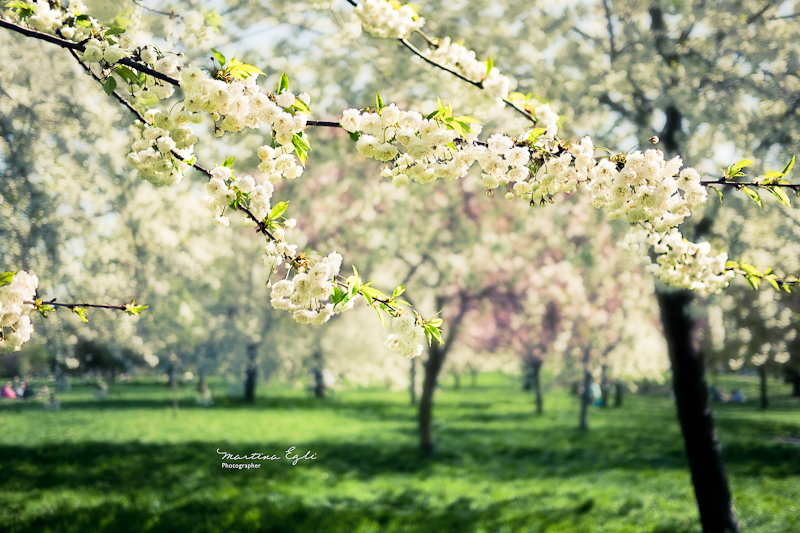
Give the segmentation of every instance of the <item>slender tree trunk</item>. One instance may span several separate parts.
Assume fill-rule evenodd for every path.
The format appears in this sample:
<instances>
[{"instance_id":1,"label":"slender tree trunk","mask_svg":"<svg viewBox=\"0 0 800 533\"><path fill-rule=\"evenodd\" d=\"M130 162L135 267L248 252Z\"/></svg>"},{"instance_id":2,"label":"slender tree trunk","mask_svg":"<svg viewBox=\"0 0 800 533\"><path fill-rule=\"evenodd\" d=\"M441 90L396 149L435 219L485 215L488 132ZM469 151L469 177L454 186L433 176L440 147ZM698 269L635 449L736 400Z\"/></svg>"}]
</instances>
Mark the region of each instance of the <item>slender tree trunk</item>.
<instances>
[{"instance_id":1,"label":"slender tree trunk","mask_svg":"<svg viewBox=\"0 0 800 533\"><path fill-rule=\"evenodd\" d=\"M247 361L245 385L244 398L245 402L250 403L255 403L255 399L257 380L258 369L257 368L257 354L258 344L249 344L247 347Z\"/></svg>"},{"instance_id":2,"label":"slender tree trunk","mask_svg":"<svg viewBox=\"0 0 800 533\"><path fill-rule=\"evenodd\" d=\"M588 408L591 402L591 394L592 376L589 367L590 350L585 348L583 356L583 390L581 396L581 403L579 429L586 432L588 429Z\"/></svg>"},{"instance_id":3,"label":"slender tree trunk","mask_svg":"<svg viewBox=\"0 0 800 533\"><path fill-rule=\"evenodd\" d=\"M428 358L424 365L424 375L422 392L420 400L419 415L420 449L423 455L430 456L435 453L435 449L432 424L433 420L433 397L437 383L437 379L445 358L446 353L441 345L437 343L433 343L428 350Z\"/></svg>"},{"instance_id":4,"label":"slender tree trunk","mask_svg":"<svg viewBox=\"0 0 800 533\"><path fill-rule=\"evenodd\" d=\"M416 394L416 374L417 358L412 358L410 362L411 363L410 370L410 383L409 387L410 399L410 403L412 406L417 404Z\"/></svg>"},{"instance_id":5,"label":"slender tree trunk","mask_svg":"<svg viewBox=\"0 0 800 533\"><path fill-rule=\"evenodd\" d=\"M767 387L767 379L768 377L767 372L766 365L759 366L760 390L760 407L762 410L766 410L769 404L768 400Z\"/></svg>"},{"instance_id":6,"label":"slender tree trunk","mask_svg":"<svg viewBox=\"0 0 800 533\"><path fill-rule=\"evenodd\" d=\"M609 401L610 391L610 387L607 374L608 372L608 365L603 363L601 370L601 380L600 384L601 392L601 407L604 408L608 407Z\"/></svg>"},{"instance_id":7,"label":"slender tree trunk","mask_svg":"<svg viewBox=\"0 0 800 533\"><path fill-rule=\"evenodd\" d=\"M173 417L177 417L178 409L179 405L178 388L178 378L176 374L176 370L174 364L171 368L170 374L171 380L171 386L173 398Z\"/></svg>"},{"instance_id":8,"label":"slender tree trunk","mask_svg":"<svg viewBox=\"0 0 800 533\"><path fill-rule=\"evenodd\" d=\"M615 396L615 400L614 407L621 407L623 404L624 389L623 384L619 382L615 382L614 385Z\"/></svg>"},{"instance_id":9,"label":"slender tree trunk","mask_svg":"<svg viewBox=\"0 0 800 533\"><path fill-rule=\"evenodd\" d=\"M326 388L324 380L323 367L324 364L321 350L318 349L314 354L314 359L316 362L314 369L312 370L315 382L314 385L314 393L316 398L324 398L326 395Z\"/></svg>"},{"instance_id":10,"label":"slender tree trunk","mask_svg":"<svg viewBox=\"0 0 800 533\"><path fill-rule=\"evenodd\" d=\"M796 397L800 397L800 371L795 370L792 379L792 396Z\"/></svg>"},{"instance_id":11,"label":"slender tree trunk","mask_svg":"<svg viewBox=\"0 0 800 533\"><path fill-rule=\"evenodd\" d=\"M454 370L452 373L454 380L454 389L459 390L461 389L460 373Z\"/></svg>"},{"instance_id":12,"label":"slender tree trunk","mask_svg":"<svg viewBox=\"0 0 800 533\"><path fill-rule=\"evenodd\" d=\"M473 389L478 387L477 380L478 374L478 370L476 369L472 369L471 372L471 388L474 388Z\"/></svg>"},{"instance_id":13,"label":"slender tree trunk","mask_svg":"<svg viewBox=\"0 0 800 533\"><path fill-rule=\"evenodd\" d=\"M541 383L541 368L543 363L540 360L535 366L533 374L533 387L535 398L536 411L537 415L543 415L543 397Z\"/></svg>"},{"instance_id":14,"label":"slender tree trunk","mask_svg":"<svg viewBox=\"0 0 800 533\"><path fill-rule=\"evenodd\" d=\"M739 527L735 514L727 479L708 401L708 389L705 380L702 354L694 346L692 336L694 322L689 315L689 306L694 296L687 291L666 293L657 292L658 300L673 373L673 384L679 421L683 434L703 532L708 533L739 533Z\"/></svg>"}]
</instances>

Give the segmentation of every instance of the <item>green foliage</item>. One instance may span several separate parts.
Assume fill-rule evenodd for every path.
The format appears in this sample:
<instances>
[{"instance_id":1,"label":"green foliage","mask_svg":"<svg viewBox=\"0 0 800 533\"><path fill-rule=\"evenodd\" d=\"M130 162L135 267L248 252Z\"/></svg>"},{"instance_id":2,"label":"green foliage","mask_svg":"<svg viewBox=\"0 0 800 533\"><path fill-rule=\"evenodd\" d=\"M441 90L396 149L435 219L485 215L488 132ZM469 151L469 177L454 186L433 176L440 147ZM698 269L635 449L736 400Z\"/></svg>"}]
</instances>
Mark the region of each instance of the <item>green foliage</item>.
<instances>
[{"instance_id":1,"label":"green foliage","mask_svg":"<svg viewBox=\"0 0 800 533\"><path fill-rule=\"evenodd\" d=\"M214 57L219 62L220 66L220 67L224 69L226 63L226 59L225 56L216 50L212 48L211 50Z\"/></svg>"},{"instance_id":2,"label":"green foliage","mask_svg":"<svg viewBox=\"0 0 800 533\"><path fill-rule=\"evenodd\" d=\"M130 303L125 305L124 309L126 313L132 316L137 316L143 311L149 308L149 305L136 305L135 300Z\"/></svg>"},{"instance_id":3,"label":"green foliage","mask_svg":"<svg viewBox=\"0 0 800 533\"><path fill-rule=\"evenodd\" d=\"M233 164L235 159L234 156L231 156L223 162L222 166L231 168Z\"/></svg>"},{"instance_id":4,"label":"green foliage","mask_svg":"<svg viewBox=\"0 0 800 533\"><path fill-rule=\"evenodd\" d=\"M89 321L88 320L86 315L87 309L84 307L75 307L71 310L80 318L80 320L85 323Z\"/></svg>"},{"instance_id":5,"label":"green foliage","mask_svg":"<svg viewBox=\"0 0 800 533\"><path fill-rule=\"evenodd\" d=\"M116 79L111 76L109 76L103 84L103 88L107 95L111 95L116 88L117 84Z\"/></svg>"},{"instance_id":6,"label":"green foliage","mask_svg":"<svg viewBox=\"0 0 800 533\"><path fill-rule=\"evenodd\" d=\"M756 191L745 186L740 188L740 189L760 207L763 209L763 205L760 197Z\"/></svg>"},{"instance_id":7,"label":"green foliage","mask_svg":"<svg viewBox=\"0 0 800 533\"><path fill-rule=\"evenodd\" d=\"M288 201L282 201L272 207L268 216L268 220L272 221L276 219L284 214L288 207L289 203Z\"/></svg>"},{"instance_id":8,"label":"green foliage","mask_svg":"<svg viewBox=\"0 0 800 533\"><path fill-rule=\"evenodd\" d=\"M266 74L254 65L246 64L242 63L234 57L230 62L226 71L227 74L236 79L245 79L255 75L262 75L266 76Z\"/></svg>"},{"instance_id":9,"label":"green foliage","mask_svg":"<svg viewBox=\"0 0 800 533\"><path fill-rule=\"evenodd\" d=\"M220 15L216 12L216 8L205 12L204 16L205 24L210 27L214 29L218 34L221 33L221 29L223 21Z\"/></svg>"},{"instance_id":10,"label":"green foliage","mask_svg":"<svg viewBox=\"0 0 800 533\"><path fill-rule=\"evenodd\" d=\"M42 301L41 298L37 298L34 303L34 310L38 312L43 318L47 317L49 313L55 311L55 307L47 303Z\"/></svg>"},{"instance_id":11,"label":"green foliage","mask_svg":"<svg viewBox=\"0 0 800 533\"><path fill-rule=\"evenodd\" d=\"M304 131L299 133L294 133L292 137L292 144L295 149L298 158L302 165L305 166L307 155L311 148L306 137Z\"/></svg>"},{"instance_id":12,"label":"green foliage","mask_svg":"<svg viewBox=\"0 0 800 533\"><path fill-rule=\"evenodd\" d=\"M20 0L12 0L5 3L4 7L12 10L16 12L20 18L24 19L29 17L35 14L36 6L27 2Z\"/></svg>"},{"instance_id":13,"label":"green foliage","mask_svg":"<svg viewBox=\"0 0 800 533\"><path fill-rule=\"evenodd\" d=\"M16 272L4 272L0 273L0 287L7 285L11 283Z\"/></svg>"},{"instance_id":14,"label":"green foliage","mask_svg":"<svg viewBox=\"0 0 800 533\"><path fill-rule=\"evenodd\" d=\"M288 77L285 72L283 72L280 78L279 84L277 89L276 94L280 94L287 90L288 90L289 85L289 81Z\"/></svg>"},{"instance_id":15,"label":"green foliage","mask_svg":"<svg viewBox=\"0 0 800 533\"><path fill-rule=\"evenodd\" d=\"M489 57L486 63L487 67L486 72L486 77L488 77L494 67L493 58Z\"/></svg>"},{"instance_id":16,"label":"green foliage","mask_svg":"<svg viewBox=\"0 0 800 533\"><path fill-rule=\"evenodd\" d=\"M383 101L379 93L380 92L376 92L376 101L377 109L379 113L383 109L384 105Z\"/></svg>"}]
</instances>

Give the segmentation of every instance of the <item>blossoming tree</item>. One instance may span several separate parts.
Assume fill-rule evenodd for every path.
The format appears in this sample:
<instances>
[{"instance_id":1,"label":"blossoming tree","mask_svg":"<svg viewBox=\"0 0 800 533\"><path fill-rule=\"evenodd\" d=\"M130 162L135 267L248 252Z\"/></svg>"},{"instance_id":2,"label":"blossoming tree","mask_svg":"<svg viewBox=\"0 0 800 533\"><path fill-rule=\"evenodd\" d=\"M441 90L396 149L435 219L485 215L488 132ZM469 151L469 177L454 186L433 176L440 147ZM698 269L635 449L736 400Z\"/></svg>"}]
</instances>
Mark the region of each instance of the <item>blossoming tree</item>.
<instances>
[{"instance_id":1,"label":"blossoming tree","mask_svg":"<svg viewBox=\"0 0 800 533\"><path fill-rule=\"evenodd\" d=\"M788 205L788 192L799 188L785 180L794 160L782 169L752 177L747 174L751 160L727 163L721 174L706 178L676 155L686 111L673 104L670 92L692 91L679 71L713 56L721 60L734 53L723 35L691 37L699 13L730 22L734 31L742 24L720 8L683 8L682 28L672 28L659 5L648 8L648 36L664 64L655 74L637 75L630 63L644 63L637 42L643 19L632 16L638 2L613 13L608 2L603 3L608 20L609 71L629 73L625 81L634 89L632 107L608 92L596 98L643 130L652 129L655 109L663 103L663 147L670 156L656 149L599 155L594 141L588 136L572 141L559 136L559 117L550 105L531 96L511 93L512 79L459 43L423 33L424 21L411 6L376 0L359 1L353 11L362 28L375 37L394 40L433 67L475 88L497 105L510 108L528 124L513 135L495 132L481 140L482 127L474 117L457 113L440 99L433 111L402 107L377 97L374 106L344 109L331 121L310 119L311 99L282 75L272 92L258 83L262 70L213 50L213 61L194 64L138 31L135 17L126 28L95 19L80 2L7 1L0 27L65 49L90 77L131 114L136 124L128 162L141 178L157 186L175 185L191 168L208 178L206 205L215 224L228 228L233 212L265 239L263 262L272 283L271 306L289 313L300 324L322 324L363 300L392 326L387 346L400 355L413 358L423 352L423 341L442 343L442 318L425 318L402 298L402 287L386 293L363 281L356 268L345 274L342 255L334 252L311 256L287 238L287 202L272 200L284 181L299 179L310 160L311 128L343 129L353 140L357 153L385 164L380 176L401 187L467 179L472 167L480 167L478 182L487 194L536 206L559 201L567 194L587 194L593 206L614 219L624 219L636 227L654 259L651 269L659 280L683 292L661 294L660 301L674 375L675 392L704 531L736 531L737 526L710 416L705 410L702 361L690 341L691 321L685 313L692 294L708 295L723 290L737 273L791 290L796 281L748 267L703 242L691 242L678 227L709 202L709 187L738 188L756 201L761 187ZM2 346L16 348L28 341L33 329L29 311L45 314L60 306L81 312L104 304L63 304L36 298L37 277L20 269L4 273L0 289ZM211 168L198 161L204 129L226 139L251 130L266 136L258 151L260 177L240 174L232 157ZM744 20L751 39L785 29L784 17L768 4ZM782 90L792 90L784 49L773 50L765 59L757 49L729 69L758 76L765 61L784 62ZM210 32L200 16L188 14L180 20L187 35L206 37ZM725 84L724 60L722 69L703 83L718 85L740 99L745 96ZM768 147L782 139L753 126L748 130ZM109 306L137 315L145 308L132 303ZM651 77L665 84L666 90L652 97ZM606 42L576 26L597 49ZM796 109L798 100L777 114L788 120Z\"/></svg>"}]
</instances>

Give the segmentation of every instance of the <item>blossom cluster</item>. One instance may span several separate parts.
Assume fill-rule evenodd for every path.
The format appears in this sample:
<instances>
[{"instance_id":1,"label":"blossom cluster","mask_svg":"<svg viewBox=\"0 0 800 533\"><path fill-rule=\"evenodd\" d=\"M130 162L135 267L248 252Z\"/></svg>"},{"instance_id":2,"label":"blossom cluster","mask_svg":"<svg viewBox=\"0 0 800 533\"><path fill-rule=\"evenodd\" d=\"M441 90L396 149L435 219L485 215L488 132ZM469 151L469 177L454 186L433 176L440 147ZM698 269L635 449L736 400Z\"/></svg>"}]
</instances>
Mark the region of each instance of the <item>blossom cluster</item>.
<instances>
[{"instance_id":1,"label":"blossom cluster","mask_svg":"<svg viewBox=\"0 0 800 533\"><path fill-rule=\"evenodd\" d=\"M423 350L423 346L421 342L424 337L424 332L422 327L416 324L415 318L407 313L393 318L391 322L392 329L394 333L390 334L384 346L392 352L398 353L409 359L419 356Z\"/></svg>"},{"instance_id":2,"label":"blossom cluster","mask_svg":"<svg viewBox=\"0 0 800 533\"><path fill-rule=\"evenodd\" d=\"M616 165L608 160L602 161L592 173L590 184L593 204L597 207L607 206L612 219L626 218L631 223L647 221L653 224L655 231L662 232L681 224L692 211L704 206L707 200L707 191L700 183L700 176L697 171L691 168L681 169L682 161L678 156L666 162L662 151L653 149L643 152L635 152L627 156L623 168L618 171ZM684 191L682 195L677 191Z\"/></svg>"},{"instance_id":3,"label":"blossom cluster","mask_svg":"<svg viewBox=\"0 0 800 533\"><path fill-rule=\"evenodd\" d=\"M431 48L428 55L430 59L459 73L469 79L478 82L482 82L482 87L492 98L503 99L507 98L511 87L511 78L501 74L497 68L488 69L487 64L478 60L476 56L476 52L468 49L463 45L451 42L451 38L447 37L438 41L437 46Z\"/></svg>"},{"instance_id":4,"label":"blossom cluster","mask_svg":"<svg viewBox=\"0 0 800 533\"><path fill-rule=\"evenodd\" d=\"M413 8L407 4L397 8L385 0L362 0L353 12L362 24L363 28L376 37L397 39L406 38L411 32L420 28L424 25L424 19L418 18Z\"/></svg>"},{"instance_id":5,"label":"blossom cluster","mask_svg":"<svg viewBox=\"0 0 800 533\"><path fill-rule=\"evenodd\" d=\"M15 272L10 283L0 287L0 353L7 351L18 351L24 343L30 339L33 329L29 313L33 306L27 302L31 302L35 300L38 283L38 277L25 271Z\"/></svg>"},{"instance_id":6,"label":"blossom cluster","mask_svg":"<svg viewBox=\"0 0 800 533\"><path fill-rule=\"evenodd\" d=\"M183 23L182 33L177 34L173 34L174 39L189 48L196 47L211 39L214 33L214 28L205 24L205 17L200 12L194 11L187 11L180 18Z\"/></svg>"},{"instance_id":7,"label":"blossom cluster","mask_svg":"<svg viewBox=\"0 0 800 533\"><path fill-rule=\"evenodd\" d=\"M214 223L219 226L226 227L230 225L229 219L224 216L225 208L234 202L237 198L237 193L242 195L241 201L246 204L248 210L256 220L261 221L269 214L271 197L274 191L273 183L266 181L258 185L252 176L246 175L233 179L231 168L224 166L218 166L211 171L211 177L207 185L207 191L209 195L205 197L205 205L215 216Z\"/></svg>"},{"instance_id":8,"label":"blossom cluster","mask_svg":"<svg viewBox=\"0 0 800 533\"><path fill-rule=\"evenodd\" d=\"M238 132L248 128L255 129L266 123L270 126L274 140L282 146L291 146L294 134L300 134L306 128L307 116L301 113L292 114L289 110L295 103L297 97L288 90L272 97L261 90L256 81L256 76L251 76L242 80L234 79L228 83L222 80L209 78L205 72L195 67L188 67L181 71L180 85L185 95L184 106L187 111L194 112L202 111L211 114L216 123L215 132L219 137L226 132ZM310 100L306 93L302 97L306 106Z\"/></svg>"},{"instance_id":9,"label":"blossom cluster","mask_svg":"<svg viewBox=\"0 0 800 533\"><path fill-rule=\"evenodd\" d=\"M333 314L339 313L352 307L355 300L351 300L344 305L327 302L334 292L335 279L341 269L342 257L339 253L333 252L310 267L307 272L300 272L291 279L287 279L276 282L272 287L271 296L271 304L274 308L289 311L297 322L303 324L322 324L328 321Z\"/></svg>"},{"instance_id":10,"label":"blossom cluster","mask_svg":"<svg viewBox=\"0 0 800 533\"><path fill-rule=\"evenodd\" d=\"M90 17L86 20L82 20L83 26L74 26L66 25L70 20L74 21L76 17L86 13L87 9L81 0L70 0L64 5L53 7L45 0L37 0L27 2L32 9L32 14L25 19L31 27L39 31L50 33L57 31L64 37L68 39L82 40L94 29L100 28L98 22Z\"/></svg>"},{"instance_id":11,"label":"blossom cluster","mask_svg":"<svg viewBox=\"0 0 800 533\"><path fill-rule=\"evenodd\" d=\"M290 144L276 148L266 145L262 146L258 149L257 154L261 162L258 166L258 170L268 174L270 182L279 182L282 178L291 179L295 179L303 174L303 167L299 165L296 157L292 154L293 146Z\"/></svg>"},{"instance_id":12,"label":"blossom cluster","mask_svg":"<svg viewBox=\"0 0 800 533\"><path fill-rule=\"evenodd\" d=\"M168 113L155 109L149 109L144 116L147 123L138 126L139 136L131 145L132 150L127 156L129 164L136 169L142 178L156 185L168 185L176 183L181 180L188 166L187 160L191 157L193 146L198 140L188 124L202 120L202 115L193 114L177 108Z\"/></svg>"},{"instance_id":13,"label":"blossom cluster","mask_svg":"<svg viewBox=\"0 0 800 533\"><path fill-rule=\"evenodd\" d=\"M340 124L346 131L359 134L356 149L361 155L384 162L395 161L394 169L385 169L383 176L392 178L394 185L401 186L412 180L422 183L429 183L439 178L457 179L465 176L476 158L474 150L458 150L453 143L458 136L456 132L437 119L426 119L416 111L401 111L392 103L378 113L364 112L354 109L344 111ZM465 137L472 141L480 131L480 126L474 126L472 132Z\"/></svg>"},{"instance_id":14,"label":"blossom cluster","mask_svg":"<svg viewBox=\"0 0 800 533\"><path fill-rule=\"evenodd\" d=\"M734 276L734 272L725 268L728 257L725 252L712 256L710 244L706 242L694 243L685 240L676 228L672 228L668 233L652 233L649 237L649 242L654 245L655 252L659 254L657 262L650 267L661 280L674 287L685 288L695 291L705 296L718 292L726 287Z\"/></svg>"}]
</instances>

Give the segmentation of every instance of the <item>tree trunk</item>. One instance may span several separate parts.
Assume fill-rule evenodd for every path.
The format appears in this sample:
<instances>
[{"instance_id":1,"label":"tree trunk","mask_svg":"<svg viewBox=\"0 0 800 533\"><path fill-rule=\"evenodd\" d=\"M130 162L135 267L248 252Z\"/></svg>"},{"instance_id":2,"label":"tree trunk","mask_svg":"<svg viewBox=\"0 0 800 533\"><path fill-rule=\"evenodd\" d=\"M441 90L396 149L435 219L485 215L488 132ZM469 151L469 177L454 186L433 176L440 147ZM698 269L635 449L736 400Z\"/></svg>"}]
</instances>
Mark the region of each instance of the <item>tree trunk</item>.
<instances>
[{"instance_id":1,"label":"tree trunk","mask_svg":"<svg viewBox=\"0 0 800 533\"><path fill-rule=\"evenodd\" d=\"M477 383L478 371L477 369L472 369L471 372L471 388L474 388L473 389L478 387Z\"/></svg>"},{"instance_id":2,"label":"tree trunk","mask_svg":"<svg viewBox=\"0 0 800 533\"><path fill-rule=\"evenodd\" d=\"M454 381L454 389L459 390L461 389L460 373L454 370L452 373Z\"/></svg>"},{"instance_id":3,"label":"tree trunk","mask_svg":"<svg viewBox=\"0 0 800 533\"><path fill-rule=\"evenodd\" d=\"M588 408L591 402L591 394L592 376L589 367L590 350L585 348L583 358L583 390L581 396L581 404L579 429L586 432L588 429Z\"/></svg>"},{"instance_id":4,"label":"tree trunk","mask_svg":"<svg viewBox=\"0 0 800 533\"><path fill-rule=\"evenodd\" d=\"M326 395L326 389L323 372L323 364L324 364L321 350L318 349L313 355L316 364L312 371L314 378L314 394L316 398L324 398Z\"/></svg>"},{"instance_id":5,"label":"tree trunk","mask_svg":"<svg viewBox=\"0 0 800 533\"><path fill-rule=\"evenodd\" d=\"M614 407L621 407L623 404L624 389L623 384L619 382L615 382L614 385L615 396L615 400Z\"/></svg>"},{"instance_id":6,"label":"tree trunk","mask_svg":"<svg viewBox=\"0 0 800 533\"><path fill-rule=\"evenodd\" d=\"M410 374L410 384L409 388L410 398L410 405L416 405L416 365L417 357L411 359Z\"/></svg>"},{"instance_id":7,"label":"tree trunk","mask_svg":"<svg viewBox=\"0 0 800 533\"><path fill-rule=\"evenodd\" d=\"M689 315L689 306L694 296L688 291L666 293L658 291L657 295L673 373L673 384L679 421L683 434L703 532L708 533L739 533L739 527L735 514L727 479L708 401L708 389L705 380L702 354L694 346L692 336L694 322Z\"/></svg>"},{"instance_id":8,"label":"tree trunk","mask_svg":"<svg viewBox=\"0 0 800 533\"><path fill-rule=\"evenodd\" d=\"M600 384L601 394L601 407L605 408L609 405L610 387L607 374L608 372L608 365L603 363L601 370L601 380Z\"/></svg>"},{"instance_id":9,"label":"tree trunk","mask_svg":"<svg viewBox=\"0 0 800 533\"><path fill-rule=\"evenodd\" d=\"M540 360L536 365L533 374L533 393L536 398L536 415L544 415L544 401L542 397L542 363Z\"/></svg>"},{"instance_id":10,"label":"tree trunk","mask_svg":"<svg viewBox=\"0 0 800 533\"><path fill-rule=\"evenodd\" d=\"M792 379L792 396L796 397L800 397L800 371L795 370Z\"/></svg>"},{"instance_id":11,"label":"tree trunk","mask_svg":"<svg viewBox=\"0 0 800 533\"><path fill-rule=\"evenodd\" d=\"M433 397L435 390L439 373L443 364L446 353L441 345L437 343L433 343L428 350L428 358L424 365L424 377L419 409L420 450L423 455L430 456L434 454L435 450L432 425L433 419Z\"/></svg>"},{"instance_id":12,"label":"tree trunk","mask_svg":"<svg viewBox=\"0 0 800 533\"><path fill-rule=\"evenodd\" d=\"M762 410L766 410L769 404L768 400L767 389L767 372L766 365L759 366L760 390L760 407Z\"/></svg>"},{"instance_id":13,"label":"tree trunk","mask_svg":"<svg viewBox=\"0 0 800 533\"><path fill-rule=\"evenodd\" d=\"M257 381L257 375L258 371L257 366L257 354L258 344L249 344L247 347L247 361L245 385L244 398L245 402L250 403L255 403L255 397Z\"/></svg>"},{"instance_id":14,"label":"tree trunk","mask_svg":"<svg viewBox=\"0 0 800 533\"><path fill-rule=\"evenodd\" d=\"M172 394L173 396L173 417L177 417L178 409L179 405L178 390L178 379L176 375L176 369L173 363L170 373Z\"/></svg>"}]
</instances>

